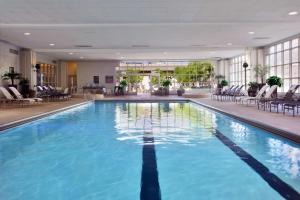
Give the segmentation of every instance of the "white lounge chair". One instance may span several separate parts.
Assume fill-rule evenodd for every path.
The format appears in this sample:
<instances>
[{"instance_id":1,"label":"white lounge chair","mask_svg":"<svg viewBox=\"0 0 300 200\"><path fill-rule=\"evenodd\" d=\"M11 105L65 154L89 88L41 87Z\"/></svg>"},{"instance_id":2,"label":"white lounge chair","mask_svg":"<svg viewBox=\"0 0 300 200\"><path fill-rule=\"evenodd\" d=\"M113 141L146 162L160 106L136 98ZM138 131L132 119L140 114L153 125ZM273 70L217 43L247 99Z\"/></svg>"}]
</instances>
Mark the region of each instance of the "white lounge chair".
<instances>
[{"instance_id":1,"label":"white lounge chair","mask_svg":"<svg viewBox=\"0 0 300 200\"><path fill-rule=\"evenodd\" d=\"M14 94L17 98L17 99L22 100L23 99L24 100L25 99L30 100L31 99L35 101L36 102L41 102L44 100L41 98L24 98L15 87L9 87L9 88Z\"/></svg>"},{"instance_id":2,"label":"white lounge chair","mask_svg":"<svg viewBox=\"0 0 300 200\"><path fill-rule=\"evenodd\" d=\"M250 97L248 96L242 97L239 99L237 100L243 104L245 102L246 102L248 107L250 101L250 103L253 101L255 101L255 103L263 97L263 95L269 87L268 85L264 85L259 91L257 95L254 97Z\"/></svg>"},{"instance_id":3,"label":"white lounge chair","mask_svg":"<svg viewBox=\"0 0 300 200\"><path fill-rule=\"evenodd\" d=\"M258 100L257 103L258 108L259 110L260 106L264 108L265 111L267 102L272 100L275 98L272 98L272 96L277 89L278 86L277 85L273 85L273 87L272 85L268 91L267 89L266 95Z\"/></svg>"},{"instance_id":4,"label":"white lounge chair","mask_svg":"<svg viewBox=\"0 0 300 200\"><path fill-rule=\"evenodd\" d=\"M9 103L18 103L20 105L27 105L25 104L31 105L35 103L36 103L36 101L32 99L15 99L4 87L0 86L0 90L6 99L6 101L4 102Z\"/></svg>"}]
</instances>

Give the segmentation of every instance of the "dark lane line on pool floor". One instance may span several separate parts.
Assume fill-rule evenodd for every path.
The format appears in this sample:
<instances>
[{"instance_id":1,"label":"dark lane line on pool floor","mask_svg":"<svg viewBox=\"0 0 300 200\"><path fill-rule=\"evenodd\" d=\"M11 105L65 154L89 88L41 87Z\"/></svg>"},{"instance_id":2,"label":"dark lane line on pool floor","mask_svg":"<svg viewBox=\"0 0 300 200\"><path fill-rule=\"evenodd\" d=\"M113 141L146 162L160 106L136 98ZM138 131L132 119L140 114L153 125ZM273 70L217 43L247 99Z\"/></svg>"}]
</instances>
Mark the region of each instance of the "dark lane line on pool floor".
<instances>
[{"instance_id":1,"label":"dark lane line on pool floor","mask_svg":"<svg viewBox=\"0 0 300 200\"><path fill-rule=\"evenodd\" d=\"M154 141L154 137L152 132L144 132L143 141L143 152L142 154L143 158L141 184L140 199L143 200L159 200L161 199L161 195L158 177L158 175L156 157L155 146Z\"/></svg>"},{"instance_id":2,"label":"dark lane line on pool floor","mask_svg":"<svg viewBox=\"0 0 300 200\"><path fill-rule=\"evenodd\" d=\"M300 194L292 187L270 171L267 167L257 160L252 156L232 141L227 137L220 132L220 131L216 130L215 135L220 141L230 149L243 161L262 177L267 183L283 197L286 199L300 199Z\"/></svg>"}]
</instances>

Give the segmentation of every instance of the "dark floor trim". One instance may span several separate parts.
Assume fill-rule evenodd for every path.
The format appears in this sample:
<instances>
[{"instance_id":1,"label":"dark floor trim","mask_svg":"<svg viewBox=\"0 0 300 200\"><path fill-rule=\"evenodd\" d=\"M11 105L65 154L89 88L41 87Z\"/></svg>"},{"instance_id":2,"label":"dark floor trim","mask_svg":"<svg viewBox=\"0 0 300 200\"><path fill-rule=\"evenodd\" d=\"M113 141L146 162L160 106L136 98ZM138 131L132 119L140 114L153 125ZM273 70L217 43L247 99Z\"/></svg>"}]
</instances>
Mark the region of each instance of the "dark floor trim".
<instances>
[{"instance_id":1,"label":"dark floor trim","mask_svg":"<svg viewBox=\"0 0 300 200\"><path fill-rule=\"evenodd\" d=\"M143 200L159 200L161 199L161 195L158 177L158 173L156 159L156 155L154 141L154 137L152 132L146 132L148 133L144 133L143 140L144 144L143 145L143 160L142 169L141 184L140 199Z\"/></svg>"},{"instance_id":2,"label":"dark floor trim","mask_svg":"<svg viewBox=\"0 0 300 200\"><path fill-rule=\"evenodd\" d=\"M270 172L268 168L236 144L227 137L220 132L220 131L216 130L215 135L220 141L230 149L243 161L257 173L276 191L283 197L286 199L300 199L300 194L292 187L277 176L271 172Z\"/></svg>"},{"instance_id":3,"label":"dark floor trim","mask_svg":"<svg viewBox=\"0 0 300 200\"><path fill-rule=\"evenodd\" d=\"M1 130L2 131L22 125L48 116L61 112L67 110L92 102L93 101L88 101L84 102L76 104L59 109L58 109L41 114L26 118L12 122L1 125L0 126L0 134L2 133Z\"/></svg>"},{"instance_id":4,"label":"dark floor trim","mask_svg":"<svg viewBox=\"0 0 300 200\"><path fill-rule=\"evenodd\" d=\"M206 104L201 102L196 101L191 99L190 102L194 103L201 106L205 107L209 109L225 115L240 121L251 125L269 132L275 135L277 135L286 139L288 139L298 144L300 144L300 135L278 128L271 126L261 122L243 117L235 115L225 111Z\"/></svg>"}]
</instances>

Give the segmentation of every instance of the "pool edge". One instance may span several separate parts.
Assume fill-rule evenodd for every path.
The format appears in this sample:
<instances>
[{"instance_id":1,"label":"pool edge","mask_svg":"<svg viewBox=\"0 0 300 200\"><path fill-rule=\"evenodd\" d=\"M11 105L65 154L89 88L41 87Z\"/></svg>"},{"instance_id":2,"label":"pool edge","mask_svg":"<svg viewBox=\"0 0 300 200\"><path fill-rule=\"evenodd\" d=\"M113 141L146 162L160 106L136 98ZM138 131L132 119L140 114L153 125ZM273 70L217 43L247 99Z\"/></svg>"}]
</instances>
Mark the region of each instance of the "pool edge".
<instances>
[{"instance_id":1,"label":"pool edge","mask_svg":"<svg viewBox=\"0 0 300 200\"><path fill-rule=\"evenodd\" d=\"M255 120L244 117L239 116L228 112L223 110L206 104L201 102L199 102L193 99L189 99L189 101L196 104L207 108L215 111L233 118L245 123L247 123L251 125L269 132L273 134L290 140L298 144L300 144L300 135L295 134L295 133L278 128L275 127Z\"/></svg>"},{"instance_id":2,"label":"pool edge","mask_svg":"<svg viewBox=\"0 0 300 200\"><path fill-rule=\"evenodd\" d=\"M259 122L245 117L241 117L237 115L228 112L201 102L199 102L194 99L193 99L187 98L189 99L173 99L175 100L167 99L159 99L155 100L149 99L127 99L129 100L123 99L107 99L95 100L91 100L76 104L66 107L58 109L41 114L30 117L0 125L0 134L5 130L19 126L24 124L29 123L35 120L43 118L60 112L71 109L75 107L83 105L88 103L97 101L100 102L156 102L191 102L215 111L233 118L245 123L247 123L251 125L269 132L273 134L290 140L298 144L300 144L300 135L281 129L271 126L265 123Z\"/></svg>"},{"instance_id":3,"label":"pool edge","mask_svg":"<svg viewBox=\"0 0 300 200\"><path fill-rule=\"evenodd\" d=\"M90 101L87 101L79 103L62 108L54 110L40 114L25 118L15 121L7 123L0 125L0 134L4 131L8 129L16 127L24 124L29 123L36 120L56 114L60 112L68 110L74 108L78 106L81 106L91 102L93 102L93 100L88 100Z\"/></svg>"}]
</instances>

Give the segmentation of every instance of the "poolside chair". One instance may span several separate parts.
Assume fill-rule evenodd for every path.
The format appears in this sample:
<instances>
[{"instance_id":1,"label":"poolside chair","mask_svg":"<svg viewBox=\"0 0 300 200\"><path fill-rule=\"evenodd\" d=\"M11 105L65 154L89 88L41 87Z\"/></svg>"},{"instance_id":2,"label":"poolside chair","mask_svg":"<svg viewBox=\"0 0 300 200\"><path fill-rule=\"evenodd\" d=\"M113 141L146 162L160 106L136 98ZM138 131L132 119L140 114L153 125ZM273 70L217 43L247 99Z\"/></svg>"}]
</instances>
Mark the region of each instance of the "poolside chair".
<instances>
[{"instance_id":1,"label":"poolside chair","mask_svg":"<svg viewBox=\"0 0 300 200\"><path fill-rule=\"evenodd\" d=\"M223 96L224 97L228 94L229 94L232 89L236 87L237 86L232 85L231 87L227 86L224 86L222 89L220 94L218 95L217 96L217 100L219 100L219 96L221 101L223 100Z\"/></svg>"},{"instance_id":2,"label":"poolside chair","mask_svg":"<svg viewBox=\"0 0 300 200\"><path fill-rule=\"evenodd\" d=\"M284 104L289 103L294 101L293 96L294 98L295 93L300 86L299 84L295 84L297 85L291 85L289 89L285 94L283 97L274 99L273 101L269 101L268 104L269 102L270 113L272 110L272 108L276 108L278 114L279 110L279 106Z\"/></svg>"},{"instance_id":3,"label":"poolside chair","mask_svg":"<svg viewBox=\"0 0 300 200\"><path fill-rule=\"evenodd\" d=\"M288 113L291 109L293 112L293 118L295 115L295 107L297 110L297 114L299 114L300 104L300 97L299 95L298 99L287 103L284 103L282 107L283 113L285 115L287 109Z\"/></svg>"},{"instance_id":4,"label":"poolside chair","mask_svg":"<svg viewBox=\"0 0 300 200\"><path fill-rule=\"evenodd\" d=\"M260 109L260 107L263 107L264 109L265 110L267 106L267 103L272 100L274 100L274 98L272 98L273 95L277 89L278 86L276 85L274 85L270 87L268 91L267 91L265 96L258 100L257 103L258 109Z\"/></svg>"},{"instance_id":5,"label":"poolside chair","mask_svg":"<svg viewBox=\"0 0 300 200\"><path fill-rule=\"evenodd\" d=\"M263 97L263 95L269 87L268 85L264 85L259 91L255 97L250 97L248 96L242 97L238 99L236 99L238 103L239 102L243 104L245 103L243 102L246 102L248 107L249 103L251 104L252 101L255 101L255 103Z\"/></svg>"},{"instance_id":6,"label":"poolside chair","mask_svg":"<svg viewBox=\"0 0 300 200\"><path fill-rule=\"evenodd\" d=\"M31 105L35 103L36 103L36 101L32 99L25 99L27 98L19 99L15 99L8 91L8 90L1 86L0 85L0 90L4 96L6 98L5 103L12 103L10 104L16 103L20 105Z\"/></svg>"},{"instance_id":7,"label":"poolside chair","mask_svg":"<svg viewBox=\"0 0 300 200\"><path fill-rule=\"evenodd\" d=\"M240 86L238 85L231 88L231 90L228 90L226 94L223 96L225 100L227 100L231 98L231 96L233 96Z\"/></svg>"},{"instance_id":8,"label":"poolside chair","mask_svg":"<svg viewBox=\"0 0 300 200\"><path fill-rule=\"evenodd\" d=\"M235 101L237 97L244 96L244 95L248 95L248 93L246 93L242 90L244 86L245 85L242 85L238 87L233 93L233 94L230 95L231 99L231 100Z\"/></svg>"},{"instance_id":9,"label":"poolside chair","mask_svg":"<svg viewBox=\"0 0 300 200\"><path fill-rule=\"evenodd\" d=\"M9 87L10 91L14 92L13 93L16 97L16 98L21 100L22 99L29 99L27 100L31 99L37 102L41 102L44 100L41 98L24 98L15 87Z\"/></svg>"}]
</instances>

